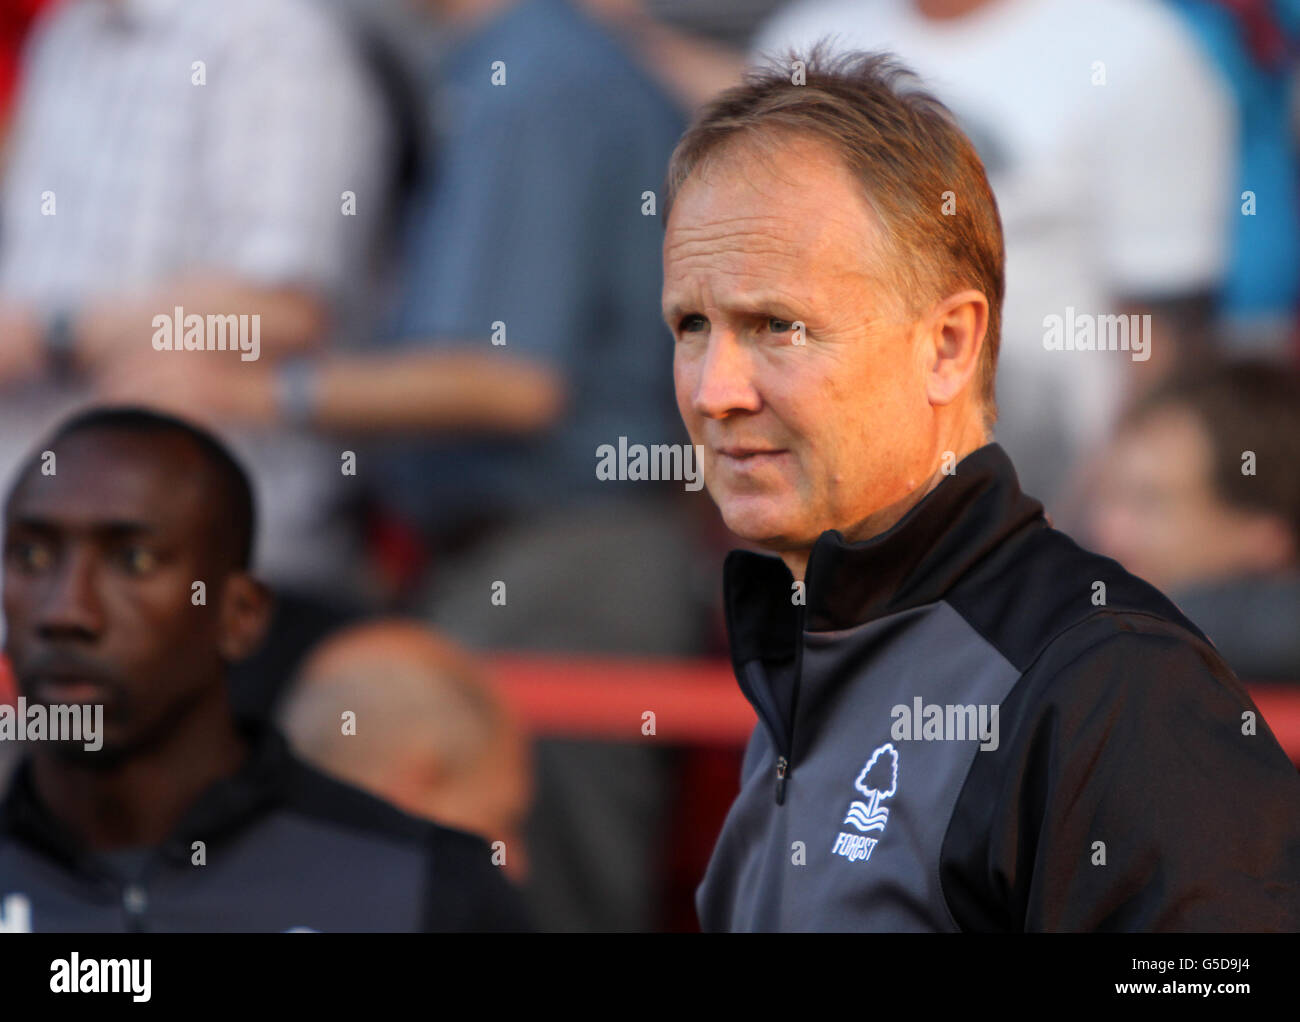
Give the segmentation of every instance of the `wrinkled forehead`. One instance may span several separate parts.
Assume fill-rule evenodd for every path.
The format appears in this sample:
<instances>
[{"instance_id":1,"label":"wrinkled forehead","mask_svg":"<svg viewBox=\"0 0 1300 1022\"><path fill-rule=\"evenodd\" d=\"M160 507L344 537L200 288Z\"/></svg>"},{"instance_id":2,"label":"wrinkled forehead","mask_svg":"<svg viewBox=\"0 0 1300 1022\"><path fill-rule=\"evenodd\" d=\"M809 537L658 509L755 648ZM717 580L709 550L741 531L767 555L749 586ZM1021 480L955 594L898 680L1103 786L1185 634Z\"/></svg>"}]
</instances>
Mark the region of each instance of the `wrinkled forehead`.
<instances>
[{"instance_id":1,"label":"wrinkled forehead","mask_svg":"<svg viewBox=\"0 0 1300 1022\"><path fill-rule=\"evenodd\" d=\"M820 281L842 275L876 275L881 233L865 193L838 155L827 144L798 135L775 139L747 139L732 143L697 166L682 184L671 211L664 241L665 308L681 293L709 278L728 277L740 288L760 288L783 282L815 297Z\"/></svg>"}]
</instances>

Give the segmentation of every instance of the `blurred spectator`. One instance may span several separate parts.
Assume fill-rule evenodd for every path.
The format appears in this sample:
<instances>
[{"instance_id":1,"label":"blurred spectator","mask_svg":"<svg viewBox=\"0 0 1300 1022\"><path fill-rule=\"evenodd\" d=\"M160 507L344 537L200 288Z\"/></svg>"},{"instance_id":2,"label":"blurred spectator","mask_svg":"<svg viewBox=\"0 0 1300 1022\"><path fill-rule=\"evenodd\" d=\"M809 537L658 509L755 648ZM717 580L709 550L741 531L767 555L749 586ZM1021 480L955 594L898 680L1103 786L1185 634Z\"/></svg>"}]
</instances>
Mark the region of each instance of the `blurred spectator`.
<instances>
[{"instance_id":1,"label":"blurred spectator","mask_svg":"<svg viewBox=\"0 0 1300 1022\"><path fill-rule=\"evenodd\" d=\"M387 459L384 496L423 532L434 552L433 579L420 605L431 621L456 639L480 648L681 655L698 648L698 616L691 588L691 548L675 485L598 481L597 448L604 443L685 441L671 398L671 342L659 315L661 225L653 207L669 154L684 125L680 112L603 27L565 0L434 3L450 41L437 67L438 170L412 223L408 285L394 324L397 350L466 350L544 372L561 398L527 436L462 436ZM540 926L560 930L637 930L653 928L671 762L630 724L627 745L545 740L537 743L538 796L528 832L531 892Z\"/></svg>"},{"instance_id":2,"label":"blurred spectator","mask_svg":"<svg viewBox=\"0 0 1300 1022\"><path fill-rule=\"evenodd\" d=\"M1237 179L1233 202L1239 206L1232 220L1231 256L1218 305L1225 345L1236 354L1293 354L1296 341L1296 319L1300 304L1300 152L1290 129L1290 86L1300 48L1300 0L1168 0L1186 20L1229 85L1238 110L1240 126L1236 145Z\"/></svg>"},{"instance_id":3,"label":"blurred spectator","mask_svg":"<svg viewBox=\"0 0 1300 1022\"><path fill-rule=\"evenodd\" d=\"M681 112L605 27L566 0L431 2L444 40L431 75L435 166L410 215L405 282L383 350L332 356L249 373L219 369L170 389L166 400L221 416L260 422L308 422L318 428L369 434L388 443L363 453L373 494L390 515L413 526L432 559L432 574L405 605L457 640L475 648L659 655L698 653L702 631L683 482L603 481L596 476L599 446L686 442L673 402L671 339L660 313L662 231L656 205L668 157L684 125ZM629 722L628 744L544 740L536 743L538 796L528 831L532 893L540 926L557 930L643 930L656 925L658 871L672 762Z\"/></svg>"},{"instance_id":4,"label":"blurred spectator","mask_svg":"<svg viewBox=\"0 0 1300 1022\"><path fill-rule=\"evenodd\" d=\"M1300 681L1300 424L1300 375L1263 363L1242 363L1174 378L1145 397L1126 414L1104 460L1090 517L1091 539L1098 549L1165 591L1212 640L1239 676L1248 681Z\"/></svg>"},{"instance_id":5,"label":"blurred spectator","mask_svg":"<svg viewBox=\"0 0 1300 1022\"><path fill-rule=\"evenodd\" d=\"M526 875L526 852L521 833L530 798L531 779L526 740L485 679L482 667L465 653L419 624L388 620L358 625L331 636L310 655L281 708L280 719L291 744L308 762L413 814L484 836L490 842L505 842L504 868L516 880ZM341 723L350 711L356 728L346 734Z\"/></svg>"},{"instance_id":6,"label":"blurred spectator","mask_svg":"<svg viewBox=\"0 0 1300 1022\"><path fill-rule=\"evenodd\" d=\"M1 476L51 421L96 395L149 403L212 370L249 370L319 346L327 336L357 332L369 317L365 306L374 240L388 214L390 122L380 90L355 51L338 16L312 0L64 0L32 35L0 213L0 384L5 390L0 406ZM341 600L351 595L358 543L345 509L349 480L340 470L340 454L301 429L241 430L210 420L243 455L265 495L260 568L282 592L280 636L307 631L326 593ZM244 351L155 351L156 319L248 314L258 333L257 361L244 361Z\"/></svg>"},{"instance_id":7,"label":"blurred spectator","mask_svg":"<svg viewBox=\"0 0 1300 1022\"><path fill-rule=\"evenodd\" d=\"M998 389L1005 396L995 436L1013 458L1026 490L1044 501L1061 526L1070 468L1112 425L1125 390L1160 376L1181 356L1193 359L1205 346L1214 289L1221 283L1227 248L1227 216L1235 213L1232 106L1226 90L1175 13L1154 0L795 0L758 34L755 49L776 57L828 37L834 49L888 50L898 55L956 115L981 154L1003 218L1007 264ZM1151 313L1146 362L1127 350L1047 350L1047 317L1102 316L1119 312Z\"/></svg>"},{"instance_id":8,"label":"blurred spectator","mask_svg":"<svg viewBox=\"0 0 1300 1022\"><path fill-rule=\"evenodd\" d=\"M32 742L0 807L0 902L35 931L399 931L516 929L525 923L518 901L480 838L417 819L297 761L273 727L233 714L223 672L256 645L268 622L268 593L249 570L256 511L249 480L214 437L178 420L130 408L94 410L65 424L31 453L6 504L4 607L8 624L6 648L24 696L34 704L97 707L93 735ZM52 452L58 470L47 474L42 449ZM195 601L195 579L204 581L203 600Z\"/></svg>"}]
</instances>

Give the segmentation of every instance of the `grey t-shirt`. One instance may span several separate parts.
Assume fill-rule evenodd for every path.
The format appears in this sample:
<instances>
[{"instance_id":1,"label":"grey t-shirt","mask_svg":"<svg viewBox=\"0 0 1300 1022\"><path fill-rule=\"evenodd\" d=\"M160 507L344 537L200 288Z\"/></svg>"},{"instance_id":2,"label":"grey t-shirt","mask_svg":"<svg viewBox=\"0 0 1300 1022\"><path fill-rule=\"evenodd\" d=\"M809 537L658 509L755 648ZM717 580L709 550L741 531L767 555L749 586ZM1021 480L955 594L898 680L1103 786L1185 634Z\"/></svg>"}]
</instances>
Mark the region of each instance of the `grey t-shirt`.
<instances>
[{"instance_id":1,"label":"grey t-shirt","mask_svg":"<svg viewBox=\"0 0 1300 1022\"><path fill-rule=\"evenodd\" d=\"M661 318L662 185L669 156L684 125L684 116L604 27L564 0L524 0L465 38L452 42L436 70L436 170L410 215L406 253L407 275L387 343L401 348L460 347L549 366L565 380L569 401L562 421L542 433L524 438L456 437L383 455L385 479L380 490L410 517L435 532L491 513L531 515L612 494L618 484L596 479L597 448L604 444L685 442L672 390L672 338Z\"/></svg>"}]
</instances>

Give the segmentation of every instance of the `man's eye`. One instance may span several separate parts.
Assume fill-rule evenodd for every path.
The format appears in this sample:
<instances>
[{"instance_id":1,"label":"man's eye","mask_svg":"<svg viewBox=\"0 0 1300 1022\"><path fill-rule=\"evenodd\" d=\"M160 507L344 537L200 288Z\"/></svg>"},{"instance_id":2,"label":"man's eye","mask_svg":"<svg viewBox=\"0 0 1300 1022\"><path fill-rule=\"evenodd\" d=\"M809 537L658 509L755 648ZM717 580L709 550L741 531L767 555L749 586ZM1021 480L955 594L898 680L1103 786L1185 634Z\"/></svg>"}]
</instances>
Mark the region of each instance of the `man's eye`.
<instances>
[{"instance_id":1,"label":"man's eye","mask_svg":"<svg viewBox=\"0 0 1300 1022\"><path fill-rule=\"evenodd\" d=\"M143 547L133 546L121 549L120 560L124 568L132 574L144 574L156 569L159 560L153 552Z\"/></svg>"},{"instance_id":2,"label":"man's eye","mask_svg":"<svg viewBox=\"0 0 1300 1022\"><path fill-rule=\"evenodd\" d=\"M685 333L697 332L705 326L707 321L701 316L697 314L690 314L683 317L679 322L679 331Z\"/></svg>"},{"instance_id":3,"label":"man's eye","mask_svg":"<svg viewBox=\"0 0 1300 1022\"><path fill-rule=\"evenodd\" d=\"M47 544L28 542L15 542L10 545L8 551L9 559L22 571L42 571L47 569L53 564L53 552Z\"/></svg>"},{"instance_id":4,"label":"man's eye","mask_svg":"<svg viewBox=\"0 0 1300 1022\"><path fill-rule=\"evenodd\" d=\"M785 333L792 329L793 325L792 321L787 321L773 317L768 320L769 328L775 333Z\"/></svg>"}]
</instances>

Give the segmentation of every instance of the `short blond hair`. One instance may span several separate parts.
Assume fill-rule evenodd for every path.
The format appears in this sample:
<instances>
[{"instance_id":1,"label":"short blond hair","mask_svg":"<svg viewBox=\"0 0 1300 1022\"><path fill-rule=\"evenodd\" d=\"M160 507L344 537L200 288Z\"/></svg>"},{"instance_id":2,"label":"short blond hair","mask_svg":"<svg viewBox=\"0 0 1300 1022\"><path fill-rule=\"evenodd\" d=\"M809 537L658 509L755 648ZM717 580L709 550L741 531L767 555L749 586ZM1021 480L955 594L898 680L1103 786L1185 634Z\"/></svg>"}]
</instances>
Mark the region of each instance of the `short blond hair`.
<instances>
[{"instance_id":1,"label":"short blond hair","mask_svg":"<svg viewBox=\"0 0 1300 1022\"><path fill-rule=\"evenodd\" d=\"M790 53L785 64L772 64L749 71L743 83L722 93L702 110L676 146L668 167L664 223L682 186L694 171L739 141L774 141L794 133L827 143L861 183L889 245L881 257L908 313L917 316L925 306L967 286L981 291L989 303L989 314L976 382L987 428L997 419L995 381L1005 283L1005 255L1000 215L980 157L948 109L920 87L918 78L889 54L859 52L827 57L824 44L805 57ZM802 71L801 85L792 82L794 69Z\"/></svg>"}]
</instances>

